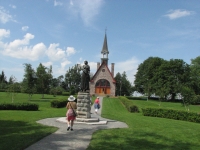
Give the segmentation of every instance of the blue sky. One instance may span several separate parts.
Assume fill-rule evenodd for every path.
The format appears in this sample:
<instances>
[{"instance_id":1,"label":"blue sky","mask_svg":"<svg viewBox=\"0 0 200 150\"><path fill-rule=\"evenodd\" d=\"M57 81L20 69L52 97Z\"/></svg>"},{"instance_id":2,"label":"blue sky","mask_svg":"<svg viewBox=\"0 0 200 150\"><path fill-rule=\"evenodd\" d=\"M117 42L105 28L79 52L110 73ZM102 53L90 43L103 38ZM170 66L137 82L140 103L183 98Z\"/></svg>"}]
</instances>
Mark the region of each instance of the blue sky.
<instances>
[{"instance_id":1,"label":"blue sky","mask_svg":"<svg viewBox=\"0 0 200 150\"><path fill-rule=\"evenodd\" d=\"M137 70L138 65L149 57L159 57L166 60L175 59L183 59L186 63L190 64L192 59L196 58L200 53L200 0L131 0L22 0L0 0L0 71L4 71L8 79L12 74L19 82L23 80L24 70L24 63L30 63L35 70L40 63L48 67L52 64L53 70L53 76L56 78L61 75L65 75L66 71L77 63L82 64L84 60L88 60L92 73L96 73L97 63L101 61L101 52L106 28L109 56L108 67L111 63L115 63L115 73L125 71L130 82L134 82L134 76Z\"/></svg>"}]
</instances>

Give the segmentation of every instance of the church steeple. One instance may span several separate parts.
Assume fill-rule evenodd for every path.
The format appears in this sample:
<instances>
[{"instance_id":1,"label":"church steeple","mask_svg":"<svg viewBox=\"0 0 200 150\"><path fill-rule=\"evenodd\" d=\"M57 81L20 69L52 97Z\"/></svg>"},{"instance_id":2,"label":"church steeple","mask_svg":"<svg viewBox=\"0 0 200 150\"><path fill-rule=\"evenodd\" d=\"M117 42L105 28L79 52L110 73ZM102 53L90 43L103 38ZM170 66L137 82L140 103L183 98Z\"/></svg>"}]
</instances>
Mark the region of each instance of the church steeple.
<instances>
[{"instance_id":1,"label":"church steeple","mask_svg":"<svg viewBox=\"0 0 200 150\"><path fill-rule=\"evenodd\" d=\"M104 63L108 64L108 54L109 54L107 42L107 37L105 32L105 34L103 46L101 53L102 54L101 63L106 62Z\"/></svg>"}]
</instances>

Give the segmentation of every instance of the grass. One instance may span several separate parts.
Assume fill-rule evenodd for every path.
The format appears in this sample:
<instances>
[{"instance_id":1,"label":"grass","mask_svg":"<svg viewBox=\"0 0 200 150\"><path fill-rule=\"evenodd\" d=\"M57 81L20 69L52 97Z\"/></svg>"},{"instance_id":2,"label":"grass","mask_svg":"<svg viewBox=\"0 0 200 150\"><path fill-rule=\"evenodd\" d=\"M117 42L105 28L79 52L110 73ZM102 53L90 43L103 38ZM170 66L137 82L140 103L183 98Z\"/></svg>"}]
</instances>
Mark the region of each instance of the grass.
<instances>
[{"instance_id":1,"label":"grass","mask_svg":"<svg viewBox=\"0 0 200 150\"><path fill-rule=\"evenodd\" d=\"M118 99L110 98L104 98L103 104L102 117L121 121L126 122L129 128L124 129L120 129L102 130L98 131L93 134L92 139L89 146L86 150L100 150L105 149L114 150L137 149L144 150L149 149L156 150L154 149L170 150L174 149L179 150L195 150L199 149L200 145L200 124L190 122L174 120L162 118L148 117L143 116L142 113L129 113L123 106ZM156 106L152 102L142 101L131 101L140 107L150 106L151 105ZM172 104L167 103L165 107L174 108L178 107L180 110L182 106L175 105L174 107L174 103L170 103ZM197 110L200 107L196 106Z\"/></svg>"},{"instance_id":2,"label":"grass","mask_svg":"<svg viewBox=\"0 0 200 150\"><path fill-rule=\"evenodd\" d=\"M137 105L140 109L141 111L141 108L150 107L158 108L169 109L181 110L186 111L185 107L181 103L165 102L161 102L153 100L147 100L149 101L143 100L132 100L133 103ZM199 112L200 114L200 105L190 105L189 108L191 112L197 112L197 113Z\"/></svg>"},{"instance_id":3,"label":"grass","mask_svg":"<svg viewBox=\"0 0 200 150\"><path fill-rule=\"evenodd\" d=\"M199 149L200 145L200 124L190 122L166 119L162 118L148 117L143 116L142 113L130 113L122 106L118 98L104 98L102 113L102 117L121 121L126 123L130 128L122 129L118 129L100 130L94 133L90 144L87 150L99 150L106 149L104 150L141 149L161 149L165 150L170 149L183 150L181 149L194 150ZM53 97L52 95L45 95L45 99L41 99L41 95L35 94L30 102L39 104L39 111L9 111L0 110L0 150L22 150L44 137L56 131L55 127L44 126L36 123L36 121L44 118L59 117L65 116L66 108L50 108L50 100L64 96ZM158 106L159 102L153 101L140 101L135 100L131 102L135 104L141 109L143 107L159 107L185 110L181 104L173 103L166 103L162 102L160 106ZM28 102L28 95L19 93L14 99L14 103L21 102ZM11 98L5 93L0 92L0 103L12 102ZM191 106L191 111L199 112L199 106Z\"/></svg>"},{"instance_id":4,"label":"grass","mask_svg":"<svg viewBox=\"0 0 200 150\"><path fill-rule=\"evenodd\" d=\"M56 131L57 129L56 127L52 127L41 125L36 123L36 121L41 119L55 117L60 117L65 116L66 110L66 108L58 108L60 109L50 107L50 100L58 98L59 97L54 97L51 95L45 95L44 99L41 98L42 96L38 94L34 94L31 101L29 101L29 102L39 104L39 111L16 111L4 110L0 110L0 135L1 133L0 140L0 149L3 150L20 150L24 149L42 138ZM17 94L14 100L14 103L23 102L28 102L28 96L29 95L20 93L18 94ZM0 103L11 103L11 98L7 93L1 92L0 93ZM64 96L59 96L62 97Z\"/></svg>"}]
</instances>

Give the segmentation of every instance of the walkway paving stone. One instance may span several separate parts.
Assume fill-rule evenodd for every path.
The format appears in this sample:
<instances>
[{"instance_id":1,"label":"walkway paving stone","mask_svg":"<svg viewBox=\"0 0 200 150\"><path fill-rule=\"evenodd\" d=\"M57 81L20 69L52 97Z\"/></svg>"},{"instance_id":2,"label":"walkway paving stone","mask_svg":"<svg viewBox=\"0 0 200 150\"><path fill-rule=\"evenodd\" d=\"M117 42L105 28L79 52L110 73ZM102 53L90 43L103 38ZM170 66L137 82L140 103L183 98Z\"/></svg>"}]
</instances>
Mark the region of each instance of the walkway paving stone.
<instances>
[{"instance_id":1,"label":"walkway paving stone","mask_svg":"<svg viewBox=\"0 0 200 150\"><path fill-rule=\"evenodd\" d=\"M67 131L67 125L64 119L65 117L52 118L48 118L37 121L39 123L44 125L58 127L59 129L54 133L44 138L27 148L24 150L85 150L88 146L90 142L93 133L98 130L100 129L121 128L128 128L127 124L117 121L104 118L101 117L101 108L99 109L98 114L95 114L93 105L91 108L91 113L92 113L91 117L95 118L99 118L100 121L107 121L107 124L93 124L75 123L73 129L75 130L71 131ZM102 105L103 97L100 97L101 107ZM57 120L61 119L61 121Z\"/></svg>"}]
</instances>

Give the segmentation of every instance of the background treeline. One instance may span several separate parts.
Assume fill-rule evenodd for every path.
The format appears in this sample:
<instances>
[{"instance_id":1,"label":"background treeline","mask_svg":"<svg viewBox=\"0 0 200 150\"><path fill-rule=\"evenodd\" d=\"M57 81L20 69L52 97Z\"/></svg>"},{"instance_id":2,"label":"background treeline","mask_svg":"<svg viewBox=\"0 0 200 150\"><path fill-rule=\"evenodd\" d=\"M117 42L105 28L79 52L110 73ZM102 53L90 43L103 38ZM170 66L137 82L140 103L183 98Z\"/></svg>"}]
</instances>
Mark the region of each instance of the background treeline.
<instances>
[{"instance_id":1,"label":"background treeline","mask_svg":"<svg viewBox=\"0 0 200 150\"><path fill-rule=\"evenodd\" d=\"M10 93L13 97L13 100L15 95L15 94L20 92L29 94L29 100L31 99L32 95L37 93L42 95L42 98L44 98L44 94L51 94L55 96L58 95L63 95L67 96L69 95L73 95L80 91L81 75L81 68L76 65L70 68L66 71L65 75L61 75L56 78L52 76L52 66L48 67L46 67L40 63L38 67L37 67L35 71L31 64L24 64L24 77L22 82L17 82L17 79L13 76L11 76L7 81L7 78L3 70L1 74L0 75L0 92L6 92ZM130 95L133 93L133 89L131 84L127 79L126 73L125 72L121 73L123 74L117 73L115 78L117 82L117 86L116 95ZM90 77L92 78L93 74L91 72Z\"/></svg>"},{"instance_id":2,"label":"background treeline","mask_svg":"<svg viewBox=\"0 0 200 150\"><path fill-rule=\"evenodd\" d=\"M174 101L178 99L183 101L184 104L196 104L200 102L200 56L193 59L191 59L191 63L190 65L185 62L181 59L171 59L168 61L158 57L149 57L142 63L138 66L137 71L133 85L127 78L126 72L116 74L115 78L116 82L116 96L131 96L135 90L142 94L147 96L149 98L154 97L158 97L158 100L163 101ZM15 92L19 92L28 93L30 100L33 93L38 93L43 95L46 94L58 95L62 94L67 95L76 94L80 90L81 76L81 69L76 65L70 68L66 71L65 75L61 75L57 78L53 77L52 72L52 66L48 67L50 68L44 66L40 63L36 70L33 69L31 64L24 64L24 77L22 82L18 83L15 77L11 76L8 81L3 70L0 76L0 91L6 91L11 93L14 95ZM94 74L91 73L91 79Z\"/></svg>"},{"instance_id":3,"label":"background treeline","mask_svg":"<svg viewBox=\"0 0 200 150\"><path fill-rule=\"evenodd\" d=\"M158 57L150 57L140 64L137 70L138 70L135 76L135 80L134 82L135 86L135 90L143 94L145 94L149 97L154 96L158 96L159 100L172 101L176 100L177 99L181 99L184 104L196 104L200 102L200 56L194 59L191 59L191 63L190 65L185 62L181 59L171 59L168 61Z\"/></svg>"}]
</instances>

